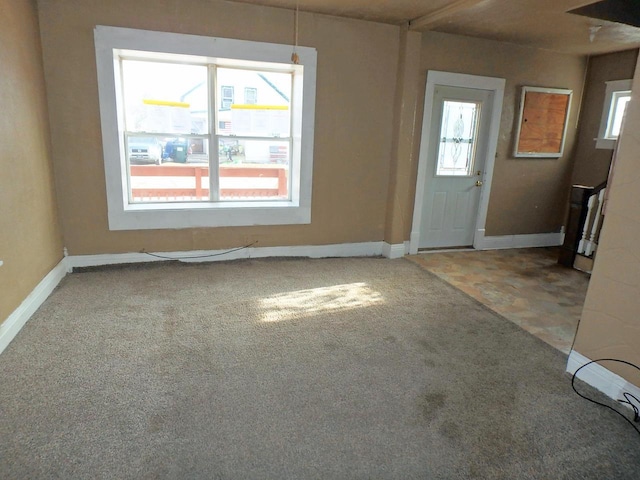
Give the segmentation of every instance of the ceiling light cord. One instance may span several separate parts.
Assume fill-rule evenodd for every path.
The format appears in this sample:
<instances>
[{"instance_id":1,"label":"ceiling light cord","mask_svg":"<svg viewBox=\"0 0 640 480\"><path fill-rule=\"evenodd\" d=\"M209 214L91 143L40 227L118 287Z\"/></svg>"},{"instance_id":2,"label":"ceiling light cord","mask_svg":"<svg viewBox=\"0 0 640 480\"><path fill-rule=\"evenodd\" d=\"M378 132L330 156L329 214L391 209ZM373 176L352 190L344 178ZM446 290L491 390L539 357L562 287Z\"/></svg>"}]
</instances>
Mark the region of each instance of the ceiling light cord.
<instances>
[{"instance_id":1,"label":"ceiling light cord","mask_svg":"<svg viewBox=\"0 0 640 480\"><path fill-rule=\"evenodd\" d=\"M294 46L292 55L291 60L293 64L299 64L299 56L297 52L299 32L299 5L296 1L296 7L294 19Z\"/></svg>"}]
</instances>

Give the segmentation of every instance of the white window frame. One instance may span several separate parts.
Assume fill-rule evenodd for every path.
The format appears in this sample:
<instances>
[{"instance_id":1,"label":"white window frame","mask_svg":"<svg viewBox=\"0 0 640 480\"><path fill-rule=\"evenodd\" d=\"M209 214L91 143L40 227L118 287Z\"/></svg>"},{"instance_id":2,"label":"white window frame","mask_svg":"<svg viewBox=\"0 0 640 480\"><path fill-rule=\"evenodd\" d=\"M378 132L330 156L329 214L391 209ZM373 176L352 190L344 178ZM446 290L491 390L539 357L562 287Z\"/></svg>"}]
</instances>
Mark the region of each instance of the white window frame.
<instances>
[{"instance_id":1,"label":"white window frame","mask_svg":"<svg viewBox=\"0 0 640 480\"><path fill-rule=\"evenodd\" d=\"M598 136L596 139L596 149L607 149L614 150L617 139L607 135L610 129L610 125L613 120L612 116L613 112L614 102L620 93L631 93L632 80L605 81L606 85L605 97L602 112Z\"/></svg>"},{"instance_id":2,"label":"white window frame","mask_svg":"<svg viewBox=\"0 0 640 480\"><path fill-rule=\"evenodd\" d=\"M285 45L220 38L102 26L96 26L94 30L99 97L109 226L110 230L172 229L204 227L303 224L311 224L311 208L317 55L315 48L297 46L299 66L291 64L292 46ZM292 142L290 165L291 186L290 201L232 202L194 202L139 204L129 204L124 139L124 117L117 107L117 102L123 91L119 80L118 54L123 50L149 52L161 59L169 55L188 55L198 62L205 58L220 65L243 65L250 68L260 61L289 66L294 73L292 96Z\"/></svg>"}]
</instances>

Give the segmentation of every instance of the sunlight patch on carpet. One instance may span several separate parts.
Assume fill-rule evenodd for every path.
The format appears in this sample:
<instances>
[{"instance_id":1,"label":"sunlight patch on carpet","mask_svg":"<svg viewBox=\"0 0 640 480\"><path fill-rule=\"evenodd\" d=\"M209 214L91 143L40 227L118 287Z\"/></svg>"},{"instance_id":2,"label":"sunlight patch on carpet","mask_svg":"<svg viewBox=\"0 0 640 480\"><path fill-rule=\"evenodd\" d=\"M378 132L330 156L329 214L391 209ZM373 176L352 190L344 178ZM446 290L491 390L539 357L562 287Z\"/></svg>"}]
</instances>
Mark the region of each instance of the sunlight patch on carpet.
<instances>
[{"instance_id":1,"label":"sunlight patch on carpet","mask_svg":"<svg viewBox=\"0 0 640 480\"><path fill-rule=\"evenodd\" d=\"M324 313L347 311L385 303L383 297L379 292L372 289L365 283L353 283L288 292L271 296L260 300L261 307L265 310L261 320L265 322L273 322L284 321L302 317L318 315Z\"/></svg>"}]
</instances>

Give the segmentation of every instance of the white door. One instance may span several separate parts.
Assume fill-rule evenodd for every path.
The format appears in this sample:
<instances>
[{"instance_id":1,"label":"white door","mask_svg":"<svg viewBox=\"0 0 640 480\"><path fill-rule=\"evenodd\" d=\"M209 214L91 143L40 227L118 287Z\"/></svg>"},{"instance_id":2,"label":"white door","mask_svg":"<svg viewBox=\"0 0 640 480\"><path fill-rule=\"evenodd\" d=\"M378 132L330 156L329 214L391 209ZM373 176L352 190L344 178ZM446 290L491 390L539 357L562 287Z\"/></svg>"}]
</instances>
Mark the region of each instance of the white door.
<instances>
[{"instance_id":1,"label":"white door","mask_svg":"<svg viewBox=\"0 0 640 480\"><path fill-rule=\"evenodd\" d=\"M491 112L494 91L436 85L434 91L433 109L430 136L420 230L419 248L460 247L473 245L481 191L484 177Z\"/></svg>"}]
</instances>

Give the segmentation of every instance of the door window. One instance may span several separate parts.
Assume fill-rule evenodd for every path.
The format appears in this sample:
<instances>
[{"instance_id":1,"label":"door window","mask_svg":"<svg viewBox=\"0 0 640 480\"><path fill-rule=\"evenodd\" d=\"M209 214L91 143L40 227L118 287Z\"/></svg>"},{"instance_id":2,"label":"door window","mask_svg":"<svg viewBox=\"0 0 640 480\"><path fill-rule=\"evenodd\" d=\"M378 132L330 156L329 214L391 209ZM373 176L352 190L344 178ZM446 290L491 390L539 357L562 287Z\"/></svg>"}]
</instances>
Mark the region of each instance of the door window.
<instances>
[{"instance_id":1,"label":"door window","mask_svg":"<svg viewBox=\"0 0 640 480\"><path fill-rule=\"evenodd\" d=\"M467 102L456 100L444 100L443 104L440 137L438 148L436 168L436 176L472 176L474 170L481 103L477 102Z\"/></svg>"}]
</instances>

